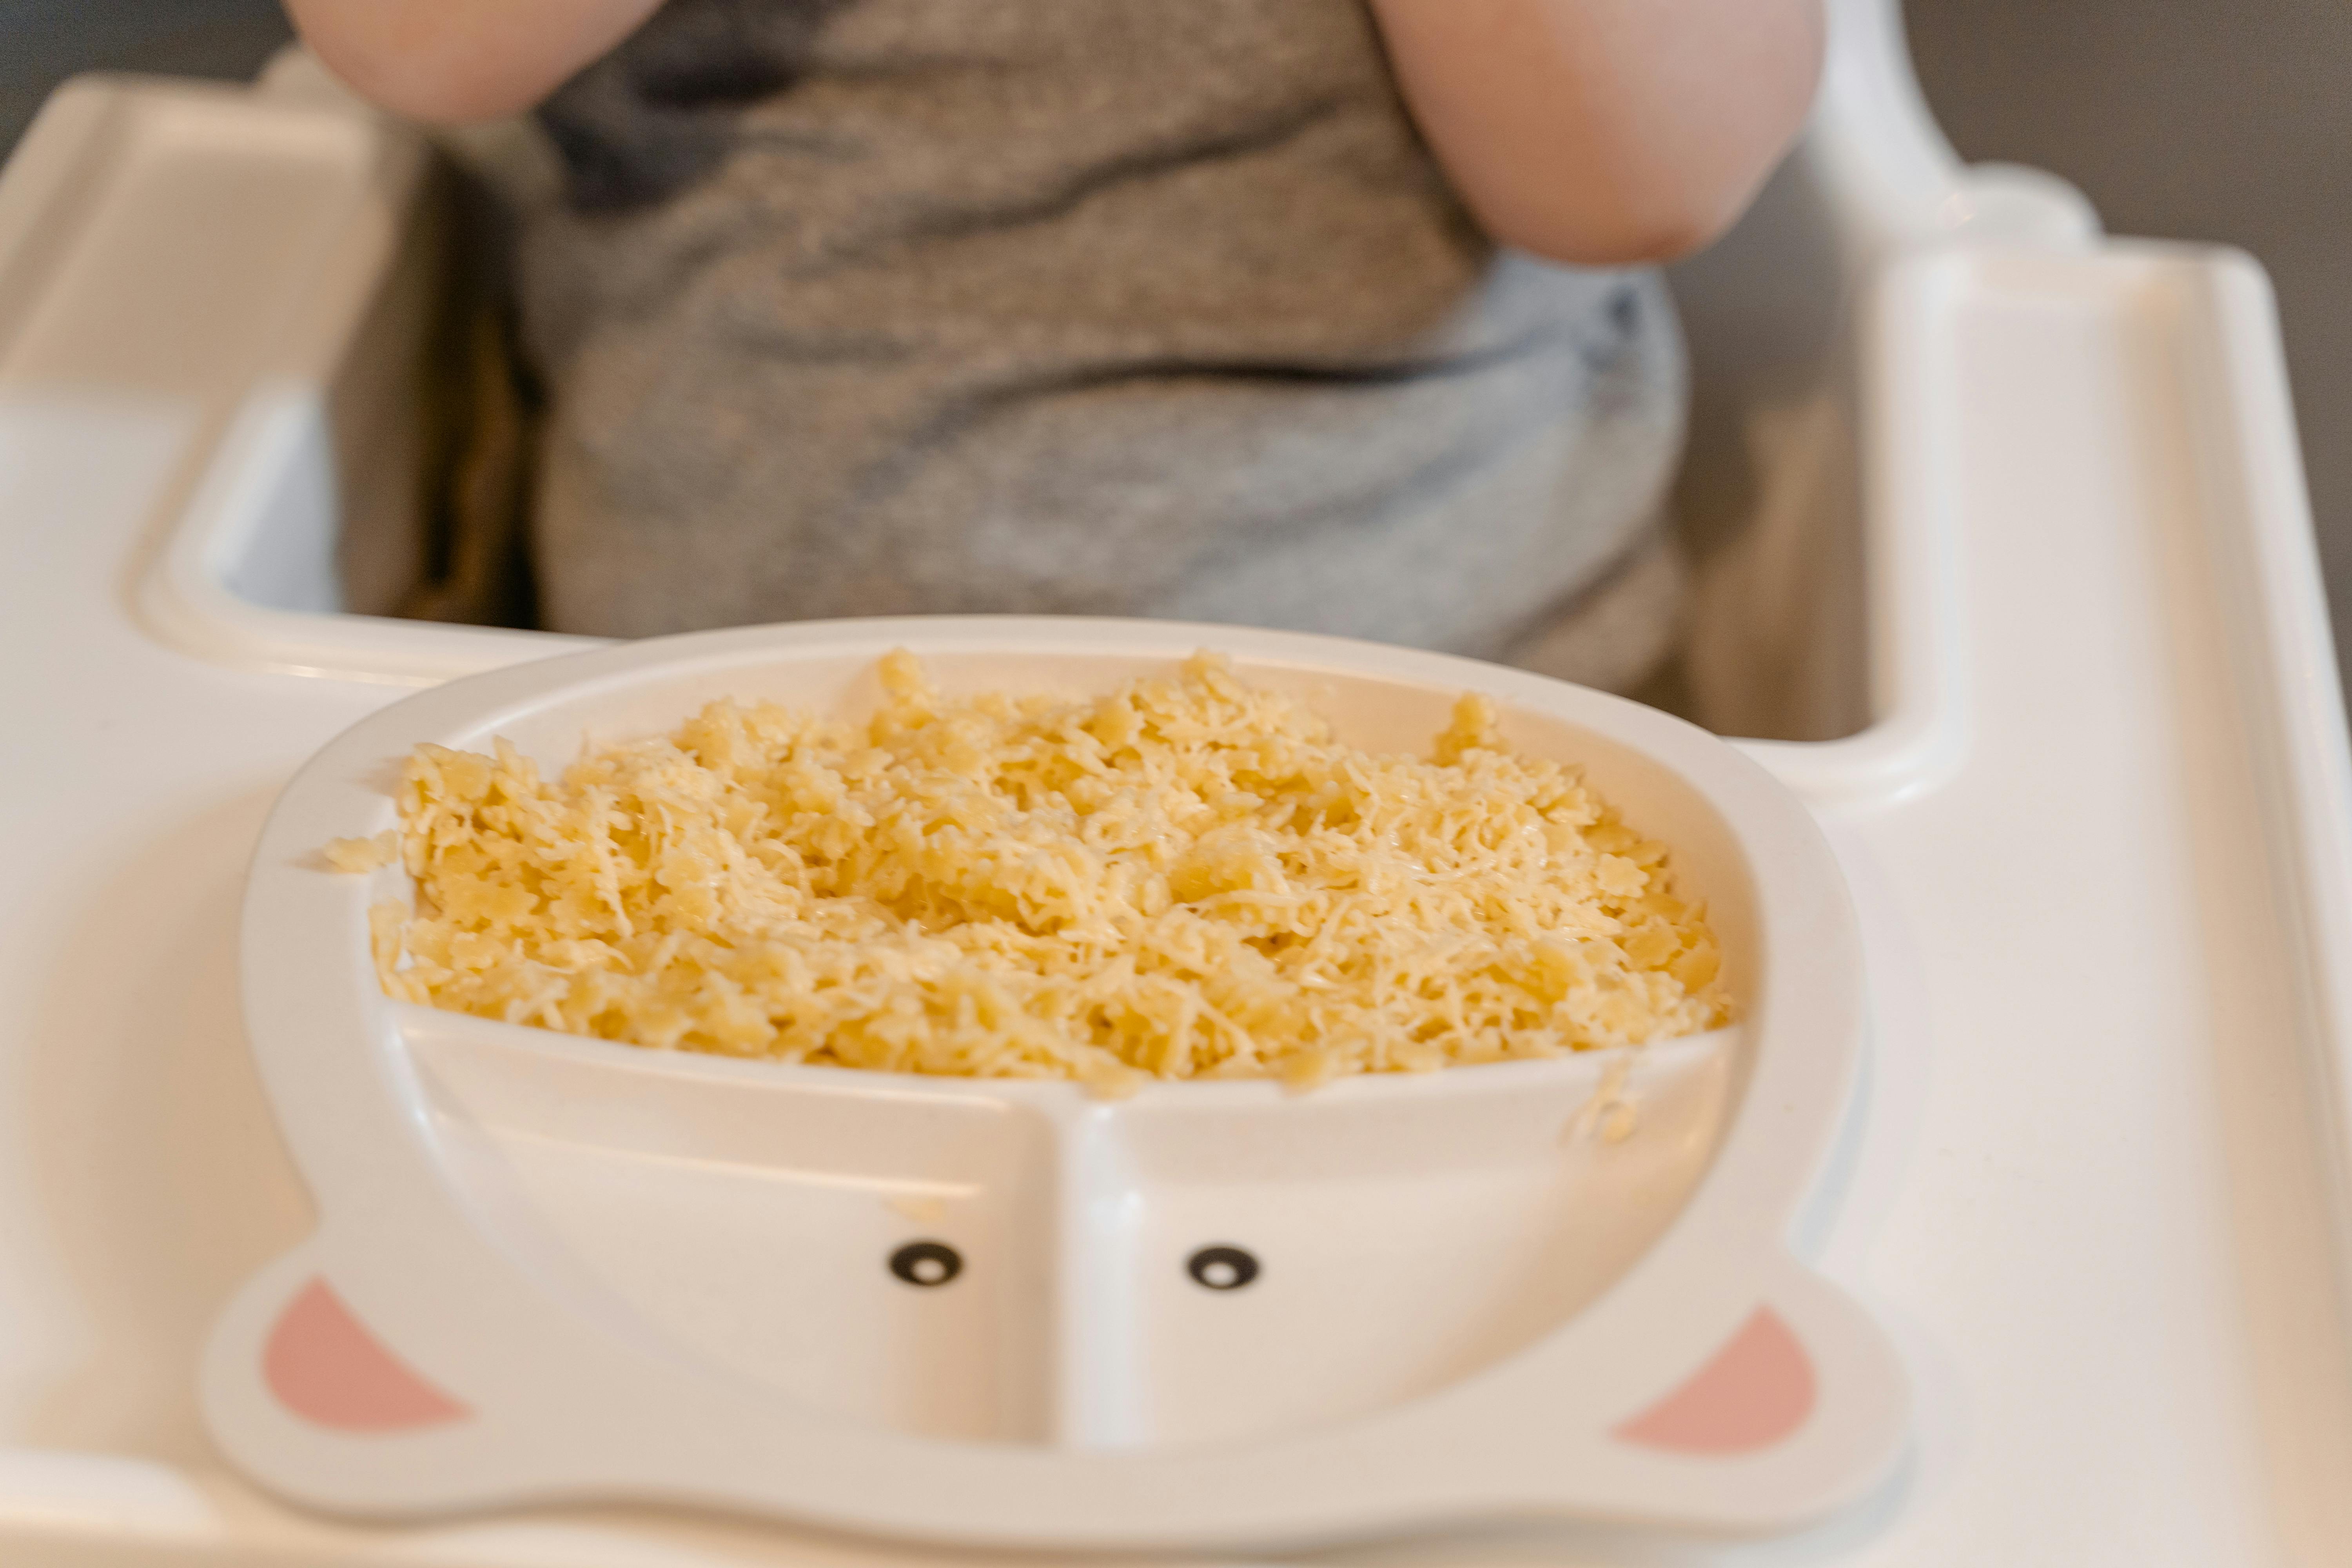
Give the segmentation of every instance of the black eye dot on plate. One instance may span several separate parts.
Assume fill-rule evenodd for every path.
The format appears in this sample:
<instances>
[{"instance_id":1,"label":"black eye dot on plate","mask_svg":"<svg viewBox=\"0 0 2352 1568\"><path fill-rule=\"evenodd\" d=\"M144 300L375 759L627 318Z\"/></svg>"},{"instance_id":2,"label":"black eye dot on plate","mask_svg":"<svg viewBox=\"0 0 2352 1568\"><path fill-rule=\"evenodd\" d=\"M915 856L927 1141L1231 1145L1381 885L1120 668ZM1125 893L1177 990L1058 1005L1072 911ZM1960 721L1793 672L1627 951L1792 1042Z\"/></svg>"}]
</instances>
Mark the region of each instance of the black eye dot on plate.
<instances>
[{"instance_id":1,"label":"black eye dot on plate","mask_svg":"<svg viewBox=\"0 0 2352 1568\"><path fill-rule=\"evenodd\" d=\"M935 1241L919 1241L903 1246L891 1255L888 1264L891 1272L904 1282L921 1288L936 1288L950 1283L960 1273L963 1265L960 1254L951 1247Z\"/></svg>"},{"instance_id":2,"label":"black eye dot on plate","mask_svg":"<svg viewBox=\"0 0 2352 1568\"><path fill-rule=\"evenodd\" d=\"M1192 1254L1187 1262L1187 1271L1197 1283L1211 1290L1224 1291L1238 1289L1250 1284L1260 1273L1260 1266L1254 1255L1239 1247L1220 1245L1204 1247Z\"/></svg>"}]
</instances>

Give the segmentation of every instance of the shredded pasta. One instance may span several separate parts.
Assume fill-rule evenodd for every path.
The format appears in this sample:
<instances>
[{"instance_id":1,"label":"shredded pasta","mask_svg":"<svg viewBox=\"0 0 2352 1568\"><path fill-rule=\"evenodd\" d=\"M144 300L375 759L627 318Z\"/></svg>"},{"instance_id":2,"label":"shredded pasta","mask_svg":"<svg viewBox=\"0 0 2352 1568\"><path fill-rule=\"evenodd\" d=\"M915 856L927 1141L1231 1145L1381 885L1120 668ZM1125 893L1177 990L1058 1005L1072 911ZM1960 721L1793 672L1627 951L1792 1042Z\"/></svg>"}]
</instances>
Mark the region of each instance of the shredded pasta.
<instances>
[{"instance_id":1,"label":"shredded pasta","mask_svg":"<svg viewBox=\"0 0 2352 1568\"><path fill-rule=\"evenodd\" d=\"M940 697L903 651L883 661L886 704L865 726L830 724L772 705L713 702L667 738L592 749L554 782L501 738L492 756L424 745L405 765L400 845L417 904L379 906L373 926L381 980L391 995L488 1017L651 1047L929 1074L1075 1078L1117 1094L1144 1079L1276 1077L1302 1088L1341 1075L1543 1057L1696 1032L1727 1019L1706 914L1675 895L1665 848L1632 832L1570 767L1515 753L1498 738L1491 703L1465 695L1429 759L1375 755L1341 744L1305 704L1248 685L1211 655L1097 700ZM374 857L355 844L331 852L356 871Z\"/></svg>"}]
</instances>

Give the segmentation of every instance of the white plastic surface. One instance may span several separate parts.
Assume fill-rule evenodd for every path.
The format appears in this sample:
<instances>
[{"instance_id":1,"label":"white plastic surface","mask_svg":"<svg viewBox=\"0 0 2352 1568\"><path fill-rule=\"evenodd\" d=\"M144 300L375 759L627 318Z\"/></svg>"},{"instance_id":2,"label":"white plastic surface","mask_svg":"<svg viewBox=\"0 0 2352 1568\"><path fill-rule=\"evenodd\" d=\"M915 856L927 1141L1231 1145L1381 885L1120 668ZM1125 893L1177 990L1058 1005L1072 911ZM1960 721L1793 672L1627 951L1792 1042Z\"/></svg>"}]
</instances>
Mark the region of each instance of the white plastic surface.
<instances>
[{"instance_id":1,"label":"white plastic surface","mask_svg":"<svg viewBox=\"0 0 2352 1568\"><path fill-rule=\"evenodd\" d=\"M1372 1564L1807 1563L2198 1568L2352 1562L2352 1369L2347 1369L2343 1172L2352 791L2271 305L2256 268L2211 251L2069 241L1883 258L1853 239L1878 327L1851 344L1867 395L1867 526L1937 568L1874 574L1879 631L1946 650L1966 742L1913 779L1878 784L1838 767L1842 747L1756 747L1754 753L1815 800L1859 900L1876 1023L1860 1118L1799 1241L1895 1327L1920 1390L1915 1457L1896 1483L1836 1525L1791 1542L1739 1550L1551 1531L1427 1538L1323 1559ZM236 93L146 86L88 89L51 110L0 184L0 1558L14 1561L900 1566L943 1555L656 1511L567 1510L425 1528L338 1525L285 1508L231 1475L197 1423L193 1374L207 1324L243 1279L308 1234L314 1216L273 1130L236 1019L233 927L243 868L269 801L307 756L394 692L190 655L132 610L132 595L256 384L325 384L343 335L298 283L346 278L330 259L382 241L367 208L313 243L297 218L324 211L317 142ZM1857 177L1828 216L1837 235L1933 238L1941 197L1972 180L1923 154L1879 207ZM1846 169L1877 131L1865 112L1815 152ZM200 103L206 133L166 136L145 110ZM174 330L142 336L134 304Z\"/></svg>"}]
</instances>

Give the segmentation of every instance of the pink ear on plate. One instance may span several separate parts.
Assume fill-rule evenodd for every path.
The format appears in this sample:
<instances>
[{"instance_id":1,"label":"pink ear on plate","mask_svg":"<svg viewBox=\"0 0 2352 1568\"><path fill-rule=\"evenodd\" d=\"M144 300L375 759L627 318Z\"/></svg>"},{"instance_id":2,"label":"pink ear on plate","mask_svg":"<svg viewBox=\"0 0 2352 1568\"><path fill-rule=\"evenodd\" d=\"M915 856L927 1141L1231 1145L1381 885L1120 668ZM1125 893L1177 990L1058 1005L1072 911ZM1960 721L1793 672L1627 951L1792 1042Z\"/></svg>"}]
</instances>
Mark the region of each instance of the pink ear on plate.
<instances>
[{"instance_id":1,"label":"pink ear on plate","mask_svg":"<svg viewBox=\"0 0 2352 1568\"><path fill-rule=\"evenodd\" d=\"M354 1315L323 1279L313 1279L292 1299L272 1330L263 1351L262 1368L265 1384L289 1410L319 1426L349 1432L384 1433L443 1424L466 1418L469 1411L414 1372L384 1346Z\"/></svg>"},{"instance_id":2,"label":"pink ear on plate","mask_svg":"<svg viewBox=\"0 0 2352 1568\"><path fill-rule=\"evenodd\" d=\"M1813 1364L1795 1335L1774 1311L1760 1308L1705 1366L1666 1398L1617 1427L1613 1436L1631 1444L1687 1454L1734 1455L1768 1447L1792 1434L1811 1412L1818 1394Z\"/></svg>"}]
</instances>

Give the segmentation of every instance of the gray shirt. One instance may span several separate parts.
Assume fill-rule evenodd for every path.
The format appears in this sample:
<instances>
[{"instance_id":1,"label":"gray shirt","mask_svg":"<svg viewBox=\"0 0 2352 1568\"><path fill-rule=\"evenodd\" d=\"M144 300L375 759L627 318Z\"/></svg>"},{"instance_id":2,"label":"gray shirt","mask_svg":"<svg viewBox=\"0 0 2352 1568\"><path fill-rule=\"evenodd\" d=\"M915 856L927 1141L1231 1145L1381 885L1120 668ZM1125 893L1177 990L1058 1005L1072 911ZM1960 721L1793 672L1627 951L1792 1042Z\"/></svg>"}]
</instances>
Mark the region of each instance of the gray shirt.
<instances>
[{"instance_id":1,"label":"gray shirt","mask_svg":"<svg viewBox=\"0 0 2352 1568\"><path fill-rule=\"evenodd\" d=\"M626 636L775 619L936 612L1080 613L1189 618L1319 630L1500 658L1541 638L1646 537L1678 449L1684 397L1679 336L1654 276L1564 268L1497 248L1474 226L1411 126L1361 0L676 0L541 110L568 171L569 195L529 218L521 258L526 342L552 397L539 476L534 546L544 617L556 629Z\"/></svg>"}]
</instances>

